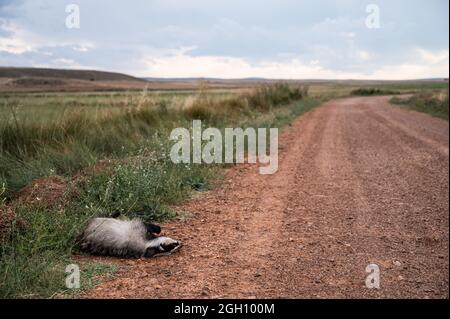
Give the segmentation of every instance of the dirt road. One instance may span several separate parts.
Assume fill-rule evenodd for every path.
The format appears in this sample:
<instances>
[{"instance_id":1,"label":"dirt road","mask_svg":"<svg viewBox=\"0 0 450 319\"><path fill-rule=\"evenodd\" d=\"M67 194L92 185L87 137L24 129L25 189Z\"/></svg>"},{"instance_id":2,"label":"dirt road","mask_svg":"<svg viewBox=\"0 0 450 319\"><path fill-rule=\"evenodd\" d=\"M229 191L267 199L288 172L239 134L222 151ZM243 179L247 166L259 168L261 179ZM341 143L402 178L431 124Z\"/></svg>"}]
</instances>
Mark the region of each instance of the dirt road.
<instances>
[{"instance_id":1,"label":"dirt road","mask_svg":"<svg viewBox=\"0 0 450 319\"><path fill-rule=\"evenodd\" d=\"M388 97L347 98L329 102L300 118L280 136L280 167L277 175L259 176L257 166L237 166L228 172L226 182L221 188L195 199L179 210L193 213L193 219L171 222L164 227L167 234L184 242L183 250L173 256L156 259L121 262L122 269L113 280L107 281L89 292L88 297L109 298L229 298L233 297L252 298L371 298L402 297L439 298L448 297L449 263L449 179L449 127L447 122L422 114L388 105ZM376 263L381 270L381 290L371 290L365 287L366 265Z\"/></svg>"}]
</instances>

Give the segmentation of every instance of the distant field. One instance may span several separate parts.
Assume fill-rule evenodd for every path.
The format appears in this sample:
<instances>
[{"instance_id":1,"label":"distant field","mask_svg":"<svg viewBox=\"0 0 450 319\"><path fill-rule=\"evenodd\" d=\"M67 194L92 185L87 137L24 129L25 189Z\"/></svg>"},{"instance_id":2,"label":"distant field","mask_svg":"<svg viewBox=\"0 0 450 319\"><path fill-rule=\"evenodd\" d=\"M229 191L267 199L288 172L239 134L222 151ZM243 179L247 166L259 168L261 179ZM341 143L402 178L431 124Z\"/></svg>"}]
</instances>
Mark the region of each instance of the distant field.
<instances>
[{"instance_id":1,"label":"distant field","mask_svg":"<svg viewBox=\"0 0 450 319\"><path fill-rule=\"evenodd\" d=\"M318 96L326 96L331 98L348 96L352 94L352 91L363 89L374 89L390 93L406 94L424 91L434 91L438 92L444 90L448 90L448 81L441 81L435 80L437 81L330 81L322 83L312 83L310 86L310 94Z\"/></svg>"},{"instance_id":2,"label":"distant field","mask_svg":"<svg viewBox=\"0 0 450 319\"><path fill-rule=\"evenodd\" d=\"M239 90L250 89L262 84L274 84L281 80L253 79L205 79L201 78L177 79L150 78L146 80L123 74L108 72L77 70L66 70L23 68L10 68L0 67L0 92L99 92L122 91L141 91L145 89L152 91L197 90L204 85L212 89ZM309 86L311 93L325 94L331 96L347 96L352 90L364 87L370 87L403 91L430 89L441 89L448 86L448 80L439 79L435 80L407 81L367 81L345 80L282 80L292 85L300 85Z\"/></svg>"},{"instance_id":3,"label":"distant field","mask_svg":"<svg viewBox=\"0 0 450 319\"><path fill-rule=\"evenodd\" d=\"M128 108L139 105L147 107L153 103L166 103L172 108L181 108L188 107L198 93L194 91L143 91L120 92L62 93L0 93L0 98L3 102L0 106L0 112L4 115L0 117L0 123L11 120L12 112L22 122L36 122L49 123L53 121L61 121L73 115L82 113L95 118L99 118L116 114L120 114ZM236 94L236 92L228 90L208 90L208 96L215 99L223 99Z\"/></svg>"}]
</instances>

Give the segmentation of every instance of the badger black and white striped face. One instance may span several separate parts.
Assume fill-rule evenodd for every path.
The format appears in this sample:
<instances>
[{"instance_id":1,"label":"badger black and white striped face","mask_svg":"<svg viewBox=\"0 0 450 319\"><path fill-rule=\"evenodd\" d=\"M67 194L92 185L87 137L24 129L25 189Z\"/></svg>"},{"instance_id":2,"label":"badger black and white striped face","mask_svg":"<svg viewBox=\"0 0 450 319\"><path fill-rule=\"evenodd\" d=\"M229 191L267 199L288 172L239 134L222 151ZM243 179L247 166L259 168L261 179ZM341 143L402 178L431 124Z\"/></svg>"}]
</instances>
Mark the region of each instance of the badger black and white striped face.
<instances>
[{"instance_id":1,"label":"badger black and white striped face","mask_svg":"<svg viewBox=\"0 0 450 319\"><path fill-rule=\"evenodd\" d=\"M149 242L149 245L146 250L145 257L154 257L166 255L169 255L178 250L181 246L180 242L177 241L167 237L157 237Z\"/></svg>"},{"instance_id":2,"label":"badger black and white striped face","mask_svg":"<svg viewBox=\"0 0 450 319\"><path fill-rule=\"evenodd\" d=\"M168 237L157 237L161 230L159 226L153 224L145 223L139 219L127 220L128 221L111 218L95 218L88 225L82 236L81 245L82 249L91 254L124 257L152 257L170 254L178 250L181 246L180 242Z\"/></svg>"}]
</instances>

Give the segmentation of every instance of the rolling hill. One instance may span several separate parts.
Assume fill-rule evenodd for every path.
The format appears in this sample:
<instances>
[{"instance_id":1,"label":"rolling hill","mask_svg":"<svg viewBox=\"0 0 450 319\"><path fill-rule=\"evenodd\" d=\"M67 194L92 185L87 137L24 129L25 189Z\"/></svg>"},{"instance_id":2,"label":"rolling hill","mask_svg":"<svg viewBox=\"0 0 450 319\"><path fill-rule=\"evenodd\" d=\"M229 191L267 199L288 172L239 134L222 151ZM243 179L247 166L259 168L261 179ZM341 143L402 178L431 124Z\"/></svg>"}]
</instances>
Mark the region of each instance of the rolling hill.
<instances>
[{"instance_id":1,"label":"rolling hill","mask_svg":"<svg viewBox=\"0 0 450 319\"><path fill-rule=\"evenodd\" d=\"M0 67L0 92L40 92L44 91L55 92L59 91L63 92L68 91L99 91L122 90L139 90L145 88L148 82L142 79L127 75L118 73L90 70L78 70L35 68Z\"/></svg>"}]
</instances>

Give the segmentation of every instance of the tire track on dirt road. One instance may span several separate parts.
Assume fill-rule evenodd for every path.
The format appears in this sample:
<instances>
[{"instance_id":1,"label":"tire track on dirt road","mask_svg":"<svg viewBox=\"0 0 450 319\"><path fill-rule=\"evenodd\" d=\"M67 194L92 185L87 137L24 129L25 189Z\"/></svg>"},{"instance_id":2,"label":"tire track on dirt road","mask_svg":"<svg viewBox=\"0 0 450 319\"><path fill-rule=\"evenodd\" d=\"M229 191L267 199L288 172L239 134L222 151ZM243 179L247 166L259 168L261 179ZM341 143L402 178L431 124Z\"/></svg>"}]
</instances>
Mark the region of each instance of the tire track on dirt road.
<instances>
[{"instance_id":1,"label":"tire track on dirt road","mask_svg":"<svg viewBox=\"0 0 450 319\"><path fill-rule=\"evenodd\" d=\"M278 298L345 298L354 297L369 298L402 297L440 298L448 297L448 123L430 116L389 105L387 96L343 99L329 102L297 119L280 137L280 155L279 172L269 176L258 175L258 167L249 165L235 166L227 171L226 180L220 188L198 197L178 209L192 214L194 218L169 222L164 228L167 234L184 242L183 250L169 257L145 260L109 260L119 264L121 269L115 278L104 282L87 293L86 297L107 298ZM381 268L381 290L370 290L365 287L365 268L370 263L376 263Z\"/></svg>"}]
</instances>

